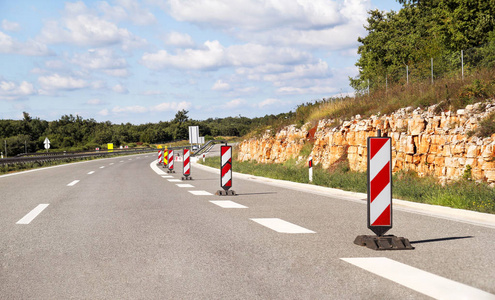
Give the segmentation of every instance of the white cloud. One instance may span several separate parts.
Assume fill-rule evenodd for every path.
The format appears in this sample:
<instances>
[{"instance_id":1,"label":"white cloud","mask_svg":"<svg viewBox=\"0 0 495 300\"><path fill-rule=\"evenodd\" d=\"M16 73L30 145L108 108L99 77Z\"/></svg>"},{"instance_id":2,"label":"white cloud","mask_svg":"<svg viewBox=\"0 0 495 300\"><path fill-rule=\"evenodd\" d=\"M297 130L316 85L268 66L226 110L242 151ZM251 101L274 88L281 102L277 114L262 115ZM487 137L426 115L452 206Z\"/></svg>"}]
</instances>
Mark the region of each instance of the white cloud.
<instances>
[{"instance_id":1,"label":"white cloud","mask_svg":"<svg viewBox=\"0 0 495 300\"><path fill-rule=\"evenodd\" d=\"M115 85L112 89L114 92L122 94L126 94L129 93L128 89L124 86L120 84L116 84L118 85Z\"/></svg>"},{"instance_id":2,"label":"white cloud","mask_svg":"<svg viewBox=\"0 0 495 300\"><path fill-rule=\"evenodd\" d=\"M73 78L72 76L62 76L58 74L54 74L49 76L43 76L38 78L38 81L43 90L49 91L66 90L73 90L85 88L89 86L88 82L82 79Z\"/></svg>"},{"instance_id":3,"label":"white cloud","mask_svg":"<svg viewBox=\"0 0 495 300\"><path fill-rule=\"evenodd\" d=\"M86 104L91 105L101 105L105 103L100 99L96 98L92 99L91 99L86 102Z\"/></svg>"},{"instance_id":4,"label":"white cloud","mask_svg":"<svg viewBox=\"0 0 495 300\"><path fill-rule=\"evenodd\" d=\"M230 85L229 84L225 82L220 79L218 80L217 80L211 89L217 91L225 91L230 89Z\"/></svg>"},{"instance_id":5,"label":"white cloud","mask_svg":"<svg viewBox=\"0 0 495 300\"><path fill-rule=\"evenodd\" d=\"M52 53L45 44L32 40L28 40L25 42L20 42L15 40L10 36L0 31L0 53L9 54L14 54L30 56L43 56L52 55Z\"/></svg>"},{"instance_id":6,"label":"white cloud","mask_svg":"<svg viewBox=\"0 0 495 300\"><path fill-rule=\"evenodd\" d=\"M279 99L269 98L255 105L259 108L264 108L269 106L280 105L285 104L285 102Z\"/></svg>"},{"instance_id":7,"label":"white cloud","mask_svg":"<svg viewBox=\"0 0 495 300\"><path fill-rule=\"evenodd\" d=\"M108 116L109 115L109 111L108 109L104 109L100 111L99 110L98 115L104 116Z\"/></svg>"},{"instance_id":8,"label":"white cloud","mask_svg":"<svg viewBox=\"0 0 495 300\"><path fill-rule=\"evenodd\" d=\"M220 41L206 41L203 48L199 49L179 49L174 56L163 49L155 53L146 53L142 56L141 63L153 70L164 69L168 67L180 69L205 70L215 70L223 67L234 66L253 66L268 63L277 63L292 64L308 60L312 57L309 53L289 48L270 47L254 44L234 45L226 48L221 45Z\"/></svg>"},{"instance_id":9,"label":"white cloud","mask_svg":"<svg viewBox=\"0 0 495 300\"><path fill-rule=\"evenodd\" d=\"M11 32L17 32L21 29L19 23L13 22L7 21L9 20L4 19L3 21L2 19L2 26L3 30Z\"/></svg>"},{"instance_id":10,"label":"white cloud","mask_svg":"<svg viewBox=\"0 0 495 300\"><path fill-rule=\"evenodd\" d=\"M129 18L134 24L139 25L150 25L156 23L156 19L154 15L150 12L148 10L144 9L142 4L137 1L133 0L116 0L116 4L117 3L126 9Z\"/></svg>"},{"instance_id":11,"label":"white cloud","mask_svg":"<svg viewBox=\"0 0 495 300\"><path fill-rule=\"evenodd\" d=\"M161 112L166 111L175 111L184 109L188 109L193 105L189 102L183 101L181 102L165 102L157 105L152 108L152 111L157 111Z\"/></svg>"},{"instance_id":12,"label":"white cloud","mask_svg":"<svg viewBox=\"0 0 495 300\"><path fill-rule=\"evenodd\" d=\"M195 44L191 36L185 33L175 32L176 31L168 33L165 38L165 44L181 47L191 47Z\"/></svg>"},{"instance_id":13,"label":"white cloud","mask_svg":"<svg viewBox=\"0 0 495 300\"><path fill-rule=\"evenodd\" d=\"M25 98L32 95L34 95L38 92L34 88L33 84L23 81L19 84L11 81L0 81L0 100L15 100Z\"/></svg>"},{"instance_id":14,"label":"white cloud","mask_svg":"<svg viewBox=\"0 0 495 300\"><path fill-rule=\"evenodd\" d=\"M104 48L100 49L89 49L86 53L82 54L75 54L71 62L82 67L83 69L100 70L108 75L118 77L127 77L129 74L127 67L128 67L126 60L124 58L116 56L114 52L111 49Z\"/></svg>"},{"instance_id":15,"label":"white cloud","mask_svg":"<svg viewBox=\"0 0 495 300\"><path fill-rule=\"evenodd\" d=\"M235 99L228 102L223 106L223 108L228 109L232 109L237 108L242 106L246 106L248 103L246 100L238 98L239 99Z\"/></svg>"},{"instance_id":16,"label":"white cloud","mask_svg":"<svg viewBox=\"0 0 495 300\"><path fill-rule=\"evenodd\" d=\"M137 105L133 106L129 106L123 107L117 106L112 109L112 112L115 113L125 113L129 112L134 113L144 113L148 112L148 109L145 107Z\"/></svg>"},{"instance_id":17,"label":"white cloud","mask_svg":"<svg viewBox=\"0 0 495 300\"><path fill-rule=\"evenodd\" d=\"M371 9L371 0L346 0L342 1L332 0L267 0L263 1L251 0L192 0L188 1L170 0L167 10L176 20L203 24L220 28L244 40L267 45L303 46L307 48L342 49L357 46L357 36L365 34L364 26L367 16L367 10Z\"/></svg>"},{"instance_id":18,"label":"white cloud","mask_svg":"<svg viewBox=\"0 0 495 300\"><path fill-rule=\"evenodd\" d=\"M44 25L38 38L40 41L49 44L57 44L62 43L80 46L101 47L115 45L121 45L124 50L145 45L146 40L136 36L124 28L119 28L116 24L102 18L87 8L83 2L77 2L75 3L66 3L63 18L59 21L47 21Z\"/></svg>"}]
</instances>

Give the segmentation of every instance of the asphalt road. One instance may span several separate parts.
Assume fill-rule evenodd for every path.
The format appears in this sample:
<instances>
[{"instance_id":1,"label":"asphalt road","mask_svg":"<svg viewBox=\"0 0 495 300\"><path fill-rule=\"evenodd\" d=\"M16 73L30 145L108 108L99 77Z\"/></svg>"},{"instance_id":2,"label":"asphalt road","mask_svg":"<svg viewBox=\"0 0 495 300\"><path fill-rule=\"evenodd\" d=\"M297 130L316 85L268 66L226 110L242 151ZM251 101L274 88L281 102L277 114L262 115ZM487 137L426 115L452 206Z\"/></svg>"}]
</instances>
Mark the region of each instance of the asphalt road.
<instances>
[{"instance_id":1,"label":"asphalt road","mask_svg":"<svg viewBox=\"0 0 495 300\"><path fill-rule=\"evenodd\" d=\"M352 244L356 236L371 233L366 227L366 206L361 199L350 199L330 192L326 194L267 184L257 178L246 180L234 174L233 188L239 195L230 197L213 195L220 187L219 173L194 164L192 168L192 180L180 181L183 163L175 162L176 173L168 175L162 167L156 167L156 156L148 154L97 160L0 177L0 294L2 299L371 299L427 299L431 297L453 299L456 295L472 299L495 299L495 227L470 224L399 210L394 211L394 227L389 233L408 238L417 249L406 251L375 251ZM439 291L425 291L424 278L432 282L446 282L444 286L435 285ZM264 222L269 226L287 222L281 230L294 230L302 233L284 233L260 224ZM380 269L393 270L391 279L380 273ZM360 263L369 265L378 271L367 271ZM243 208L225 208L221 206L236 205ZM24 217L37 208L30 217Z\"/></svg>"}]
</instances>

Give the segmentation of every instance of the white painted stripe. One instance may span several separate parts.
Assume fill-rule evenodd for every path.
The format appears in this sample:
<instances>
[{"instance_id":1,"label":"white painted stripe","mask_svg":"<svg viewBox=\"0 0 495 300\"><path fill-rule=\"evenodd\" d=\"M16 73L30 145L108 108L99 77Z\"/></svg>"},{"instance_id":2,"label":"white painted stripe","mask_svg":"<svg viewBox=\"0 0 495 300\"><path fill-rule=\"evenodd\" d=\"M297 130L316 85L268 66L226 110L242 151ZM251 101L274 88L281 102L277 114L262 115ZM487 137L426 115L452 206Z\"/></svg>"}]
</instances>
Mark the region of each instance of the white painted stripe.
<instances>
[{"instance_id":1,"label":"white painted stripe","mask_svg":"<svg viewBox=\"0 0 495 300\"><path fill-rule=\"evenodd\" d=\"M194 187L193 185L189 184L177 184L178 187L185 188L190 188Z\"/></svg>"},{"instance_id":2,"label":"white painted stripe","mask_svg":"<svg viewBox=\"0 0 495 300\"><path fill-rule=\"evenodd\" d=\"M129 159L127 160L131 160L133 159Z\"/></svg>"},{"instance_id":3,"label":"white painted stripe","mask_svg":"<svg viewBox=\"0 0 495 300\"><path fill-rule=\"evenodd\" d=\"M68 186L73 186L79 182L81 180L75 180L70 183L66 185Z\"/></svg>"},{"instance_id":4,"label":"white painted stripe","mask_svg":"<svg viewBox=\"0 0 495 300\"><path fill-rule=\"evenodd\" d=\"M232 148L229 148L224 154L221 158L222 160L221 166L225 165L225 164L232 156L231 152Z\"/></svg>"},{"instance_id":5,"label":"white painted stripe","mask_svg":"<svg viewBox=\"0 0 495 300\"><path fill-rule=\"evenodd\" d=\"M210 201L210 202L223 208L249 208L245 206L229 200L220 200L218 201Z\"/></svg>"},{"instance_id":6,"label":"white painted stripe","mask_svg":"<svg viewBox=\"0 0 495 300\"><path fill-rule=\"evenodd\" d=\"M164 178L173 178L173 176L169 175L164 175L160 177Z\"/></svg>"},{"instance_id":7,"label":"white painted stripe","mask_svg":"<svg viewBox=\"0 0 495 300\"><path fill-rule=\"evenodd\" d=\"M166 179L170 182L182 182L182 180L178 179Z\"/></svg>"},{"instance_id":8,"label":"white painted stripe","mask_svg":"<svg viewBox=\"0 0 495 300\"><path fill-rule=\"evenodd\" d=\"M111 163L108 165L113 165L115 163Z\"/></svg>"},{"instance_id":9,"label":"white painted stripe","mask_svg":"<svg viewBox=\"0 0 495 300\"><path fill-rule=\"evenodd\" d=\"M105 167L105 166L101 166L100 169L106 168Z\"/></svg>"},{"instance_id":10,"label":"white painted stripe","mask_svg":"<svg viewBox=\"0 0 495 300\"><path fill-rule=\"evenodd\" d=\"M123 163L125 161L120 161L120 163Z\"/></svg>"},{"instance_id":11,"label":"white painted stripe","mask_svg":"<svg viewBox=\"0 0 495 300\"><path fill-rule=\"evenodd\" d=\"M86 174L90 175L96 173L94 172L96 171L91 171Z\"/></svg>"},{"instance_id":12,"label":"white painted stripe","mask_svg":"<svg viewBox=\"0 0 495 300\"><path fill-rule=\"evenodd\" d=\"M382 213L391 203L391 184L389 183L375 199L371 204L370 211L370 223L373 224L376 220Z\"/></svg>"},{"instance_id":13,"label":"white painted stripe","mask_svg":"<svg viewBox=\"0 0 495 300\"><path fill-rule=\"evenodd\" d=\"M39 204L39 205L17 222L15 223L18 224L28 224L42 212L49 204Z\"/></svg>"},{"instance_id":14,"label":"white painted stripe","mask_svg":"<svg viewBox=\"0 0 495 300\"><path fill-rule=\"evenodd\" d=\"M375 155L371 160L370 163L370 180L372 180L383 168L386 164L387 162L391 161L390 154L390 138Z\"/></svg>"},{"instance_id":15,"label":"white painted stripe","mask_svg":"<svg viewBox=\"0 0 495 300\"><path fill-rule=\"evenodd\" d=\"M390 280L428 296L438 299L447 299L451 300L460 299L495 299L495 295L486 292L455 281L412 267L384 257L372 257L368 258L340 258L343 260L370 272Z\"/></svg>"},{"instance_id":16,"label":"white painted stripe","mask_svg":"<svg viewBox=\"0 0 495 300\"><path fill-rule=\"evenodd\" d=\"M283 220L278 218L251 218L251 220L280 233L315 233L315 232L302 227Z\"/></svg>"},{"instance_id":17,"label":"white painted stripe","mask_svg":"<svg viewBox=\"0 0 495 300\"><path fill-rule=\"evenodd\" d=\"M167 175L167 173L163 171L156 165L157 161L158 160L155 160L150 163L150 165L151 169L156 173L159 175Z\"/></svg>"},{"instance_id":18,"label":"white painted stripe","mask_svg":"<svg viewBox=\"0 0 495 300\"><path fill-rule=\"evenodd\" d=\"M200 191L189 191L191 194L196 195L205 196L212 195L212 194L208 192L203 190L198 190Z\"/></svg>"}]
</instances>

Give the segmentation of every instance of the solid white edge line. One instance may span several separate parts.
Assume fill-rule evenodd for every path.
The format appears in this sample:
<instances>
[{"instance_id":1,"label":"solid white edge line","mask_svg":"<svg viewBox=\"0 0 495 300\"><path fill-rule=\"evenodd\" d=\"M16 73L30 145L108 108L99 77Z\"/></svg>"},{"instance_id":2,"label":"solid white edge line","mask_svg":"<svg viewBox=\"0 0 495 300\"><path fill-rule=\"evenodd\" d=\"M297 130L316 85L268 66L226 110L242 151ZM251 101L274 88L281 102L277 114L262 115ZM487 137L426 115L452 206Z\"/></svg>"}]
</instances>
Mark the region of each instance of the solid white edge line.
<instances>
[{"instance_id":1,"label":"solid white edge line","mask_svg":"<svg viewBox=\"0 0 495 300\"><path fill-rule=\"evenodd\" d=\"M278 218L251 218L251 220L259 224L269 228L280 233L316 233L313 231L300 226Z\"/></svg>"},{"instance_id":2,"label":"solid white edge line","mask_svg":"<svg viewBox=\"0 0 495 300\"><path fill-rule=\"evenodd\" d=\"M384 257L368 257L366 258L340 258L342 260L382 277L392 281L423 294L438 299L447 299L451 300L460 299L495 299L495 295L486 292L476 288L445 278L422 270Z\"/></svg>"},{"instance_id":3,"label":"solid white edge line","mask_svg":"<svg viewBox=\"0 0 495 300\"><path fill-rule=\"evenodd\" d=\"M28 224L42 212L49 204L40 204L32 210L17 222L15 223L18 224Z\"/></svg>"},{"instance_id":4,"label":"solid white edge line","mask_svg":"<svg viewBox=\"0 0 495 300\"><path fill-rule=\"evenodd\" d=\"M66 185L68 186L73 186L79 182L81 180L75 180L70 183Z\"/></svg>"},{"instance_id":5,"label":"solid white edge line","mask_svg":"<svg viewBox=\"0 0 495 300\"><path fill-rule=\"evenodd\" d=\"M25 174L28 173L41 171L50 169L63 167L89 163L97 161L98 162L100 162L104 160L117 159L121 157L111 157L109 158L104 158L96 160L92 160L77 162L75 162L64 164L53 166L34 169L18 172L8 174L0 175L0 178L8 177ZM138 155L144 155L142 154L135 154ZM133 156L135 155L130 155Z\"/></svg>"}]
</instances>

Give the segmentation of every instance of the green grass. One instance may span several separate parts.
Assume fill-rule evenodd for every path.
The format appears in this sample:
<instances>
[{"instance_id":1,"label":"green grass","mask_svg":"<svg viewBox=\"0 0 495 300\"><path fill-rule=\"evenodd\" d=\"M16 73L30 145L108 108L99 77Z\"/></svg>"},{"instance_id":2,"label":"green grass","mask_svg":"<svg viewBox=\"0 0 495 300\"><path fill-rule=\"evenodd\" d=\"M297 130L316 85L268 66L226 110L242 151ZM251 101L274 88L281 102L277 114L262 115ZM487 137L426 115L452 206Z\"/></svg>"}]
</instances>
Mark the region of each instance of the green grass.
<instances>
[{"instance_id":1,"label":"green grass","mask_svg":"<svg viewBox=\"0 0 495 300\"><path fill-rule=\"evenodd\" d=\"M400 172L393 175L393 197L404 200L470 210L495 214L495 189L486 184L465 180L449 183L443 186L432 177L419 177L413 172ZM367 193L367 173L355 172L351 171L347 163L343 162L333 167L330 171L317 167L313 168L313 184L350 191ZM308 169L304 167L297 167L293 160L282 164L262 164L254 162L244 162L234 161L232 168L234 172L249 174L271 178L303 183L309 183ZM212 167L219 168L220 164L220 157L206 158L205 164Z\"/></svg>"}]
</instances>

